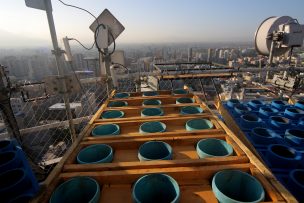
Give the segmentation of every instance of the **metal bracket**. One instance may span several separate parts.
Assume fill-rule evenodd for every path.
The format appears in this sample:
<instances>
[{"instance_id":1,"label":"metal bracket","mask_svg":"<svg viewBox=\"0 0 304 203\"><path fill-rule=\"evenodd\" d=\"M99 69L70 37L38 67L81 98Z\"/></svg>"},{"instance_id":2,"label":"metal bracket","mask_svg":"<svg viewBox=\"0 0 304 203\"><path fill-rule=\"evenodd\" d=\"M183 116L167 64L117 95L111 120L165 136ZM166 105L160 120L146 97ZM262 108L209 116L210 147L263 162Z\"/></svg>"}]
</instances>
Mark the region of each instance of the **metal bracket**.
<instances>
[{"instance_id":1,"label":"metal bracket","mask_svg":"<svg viewBox=\"0 0 304 203\"><path fill-rule=\"evenodd\" d=\"M44 79L45 84L46 88L47 94L61 94L79 92L81 89L81 87L75 75L69 75L61 76L55 75L57 76L50 76ZM66 93L64 90L63 82L66 86Z\"/></svg>"},{"instance_id":2,"label":"metal bracket","mask_svg":"<svg viewBox=\"0 0 304 203\"><path fill-rule=\"evenodd\" d=\"M49 98L49 96L46 91L46 87L44 82L36 82L38 83L34 83L24 84L15 88L20 89L21 95L24 102L29 102L33 101L42 100ZM29 92L31 91L35 91L35 88L31 88L34 86L38 86L43 87L40 89L43 89L43 95L39 97L32 97L31 99Z\"/></svg>"},{"instance_id":3,"label":"metal bracket","mask_svg":"<svg viewBox=\"0 0 304 203\"><path fill-rule=\"evenodd\" d=\"M65 53L65 51L59 48L58 48L54 50L51 50L51 53L57 56L60 56Z\"/></svg>"}]
</instances>

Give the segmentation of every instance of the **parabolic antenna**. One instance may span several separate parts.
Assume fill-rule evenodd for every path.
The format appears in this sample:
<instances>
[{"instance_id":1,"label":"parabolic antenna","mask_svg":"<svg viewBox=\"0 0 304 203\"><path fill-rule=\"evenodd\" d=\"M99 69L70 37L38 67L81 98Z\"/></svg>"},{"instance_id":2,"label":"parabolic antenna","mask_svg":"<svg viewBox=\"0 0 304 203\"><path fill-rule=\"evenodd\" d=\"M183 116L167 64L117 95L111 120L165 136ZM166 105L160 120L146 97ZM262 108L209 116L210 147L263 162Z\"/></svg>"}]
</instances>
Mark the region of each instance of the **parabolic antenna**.
<instances>
[{"instance_id":1,"label":"parabolic antenna","mask_svg":"<svg viewBox=\"0 0 304 203\"><path fill-rule=\"evenodd\" d=\"M279 26L287 23L293 21L293 18L292 18L288 16L282 16L280 17L271 17L264 20L258 28L255 34L255 47L259 54L268 56L270 53L272 40L267 37L275 31L279 31ZM291 48L289 47L279 47L275 46L273 50L273 56L279 56L284 54Z\"/></svg>"}]
</instances>

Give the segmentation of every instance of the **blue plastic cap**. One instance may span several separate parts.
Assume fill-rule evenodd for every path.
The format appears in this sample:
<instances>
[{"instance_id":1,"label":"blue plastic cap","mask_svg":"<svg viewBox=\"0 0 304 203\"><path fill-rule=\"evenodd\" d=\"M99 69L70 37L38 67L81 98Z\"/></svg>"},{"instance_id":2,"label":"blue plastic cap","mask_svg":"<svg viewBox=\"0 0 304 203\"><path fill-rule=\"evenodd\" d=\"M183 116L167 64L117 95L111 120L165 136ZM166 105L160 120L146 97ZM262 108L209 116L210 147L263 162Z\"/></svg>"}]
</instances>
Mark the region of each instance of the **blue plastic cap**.
<instances>
[{"instance_id":1,"label":"blue plastic cap","mask_svg":"<svg viewBox=\"0 0 304 203\"><path fill-rule=\"evenodd\" d=\"M295 107L300 108L302 110L304 110L304 101L299 101L295 103Z\"/></svg>"},{"instance_id":2,"label":"blue plastic cap","mask_svg":"<svg viewBox=\"0 0 304 203\"><path fill-rule=\"evenodd\" d=\"M123 98L127 98L130 97L130 93L127 93L123 92L121 93L116 93L114 97L115 98L119 98L119 99Z\"/></svg>"},{"instance_id":3,"label":"blue plastic cap","mask_svg":"<svg viewBox=\"0 0 304 203\"><path fill-rule=\"evenodd\" d=\"M287 129L285 132L285 137L283 138L288 139L294 143L298 145L300 145L304 144L304 130L296 129Z\"/></svg>"},{"instance_id":4,"label":"blue plastic cap","mask_svg":"<svg viewBox=\"0 0 304 203\"><path fill-rule=\"evenodd\" d=\"M293 168L297 166L300 162L302 158L302 157L301 153L294 149L288 146L280 144L271 144L273 145L269 145L266 152L266 157L268 161L272 167L281 168Z\"/></svg>"},{"instance_id":5,"label":"blue plastic cap","mask_svg":"<svg viewBox=\"0 0 304 203\"><path fill-rule=\"evenodd\" d=\"M17 152L15 151L5 151L0 153L0 173L16 168L18 168L22 167L22 159L19 157Z\"/></svg>"},{"instance_id":6,"label":"blue plastic cap","mask_svg":"<svg viewBox=\"0 0 304 203\"><path fill-rule=\"evenodd\" d=\"M164 115L164 113L162 109L160 108L146 108L141 111L141 116L160 116Z\"/></svg>"},{"instance_id":7,"label":"blue plastic cap","mask_svg":"<svg viewBox=\"0 0 304 203\"><path fill-rule=\"evenodd\" d=\"M165 132L166 128L166 125L164 123L156 121L151 121L153 122L146 122L140 125L139 132L143 134L146 133L156 133Z\"/></svg>"},{"instance_id":8,"label":"blue plastic cap","mask_svg":"<svg viewBox=\"0 0 304 203\"><path fill-rule=\"evenodd\" d=\"M250 112L251 110L251 108L247 106L242 104L237 104L239 105L235 105L234 109L236 113L240 114L244 114Z\"/></svg>"},{"instance_id":9,"label":"blue plastic cap","mask_svg":"<svg viewBox=\"0 0 304 203\"><path fill-rule=\"evenodd\" d=\"M254 142L258 144L264 144L262 145L272 144L276 143L276 138L280 138L280 136L273 131L273 130L265 128L259 127L255 127L257 128L253 128L251 132L251 136Z\"/></svg>"},{"instance_id":10,"label":"blue plastic cap","mask_svg":"<svg viewBox=\"0 0 304 203\"><path fill-rule=\"evenodd\" d=\"M143 106L150 105L161 105L162 104L160 100L154 99L150 99L148 100L144 100L142 104Z\"/></svg>"},{"instance_id":11,"label":"blue plastic cap","mask_svg":"<svg viewBox=\"0 0 304 203\"><path fill-rule=\"evenodd\" d=\"M265 193L263 187L259 181L254 177L244 172L237 170L224 170L216 173L213 178L212 183L212 189L217 199L222 203L244 203L246 202L255 203L263 201L265 197Z\"/></svg>"},{"instance_id":12,"label":"blue plastic cap","mask_svg":"<svg viewBox=\"0 0 304 203\"><path fill-rule=\"evenodd\" d=\"M168 144L164 142L160 141L148 141L141 145L138 151L138 157L140 161L162 160L171 160L172 158L172 147Z\"/></svg>"},{"instance_id":13,"label":"blue plastic cap","mask_svg":"<svg viewBox=\"0 0 304 203\"><path fill-rule=\"evenodd\" d=\"M254 114L244 114L246 115L242 115L241 118L247 122L262 122L262 119L260 118Z\"/></svg>"},{"instance_id":14,"label":"blue plastic cap","mask_svg":"<svg viewBox=\"0 0 304 203\"><path fill-rule=\"evenodd\" d=\"M85 202L92 203L98 203L100 198L100 188L98 182L92 178L88 177L76 177L64 182L56 188L54 192L52 194L50 199L50 203L81 203Z\"/></svg>"},{"instance_id":15,"label":"blue plastic cap","mask_svg":"<svg viewBox=\"0 0 304 203\"><path fill-rule=\"evenodd\" d=\"M219 139L211 138L207 138L209 139L203 139L198 142L196 148L197 153L200 158L215 157L219 157L228 156L232 155L233 151L233 149L226 141Z\"/></svg>"},{"instance_id":16,"label":"blue plastic cap","mask_svg":"<svg viewBox=\"0 0 304 203\"><path fill-rule=\"evenodd\" d=\"M241 122L241 127L247 129L251 129L257 127L261 127L263 124L262 119L257 116L254 114L243 114L245 115L241 115L241 119L240 124Z\"/></svg>"},{"instance_id":17,"label":"blue plastic cap","mask_svg":"<svg viewBox=\"0 0 304 203\"><path fill-rule=\"evenodd\" d=\"M237 99L230 99L230 101L229 99L227 103L228 107L233 108L236 106L234 105L241 104L241 102Z\"/></svg>"},{"instance_id":18,"label":"blue plastic cap","mask_svg":"<svg viewBox=\"0 0 304 203\"><path fill-rule=\"evenodd\" d=\"M158 92L154 91L146 91L148 92L143 92L143 94L141 95L146 96L157 96L158 94Z\"/></svg>"},{"instance_id":19,"label":"blue plastic cap","mask_svg":"<svg viewBox=\"0 0 304 203\"><path fill-rule=\"evenodd\" d=\"M184 115L191 114L198 114L203 113L203 109L199 107L195 106L184 106L186 107L182 107L180 111L180 113Z\"/></svg>"},{"instance_id":20,"label":"blue plastic cap","mask_svg":"<svg viewBox=\"0 0 304 203\"><path fill-rule=\"evenodd\" d=\"M102 116L101 114L101 118L105 119L109 119L120 118L124 117L124 112L122 111L115 110L112 110L108 111L103 112Z\"/></svg>"},{"instance_id":21,"label":"blue plastic cap","mask_svg":"<svg viewBox=\"0 0 304 203\"><path fill-rule=\"evenodd\" d=\"M301 158L301 154L299 152L292 148L284 145L278 144L274 144L269 146L268 145L268 150L278 157L286 159L295 160L300 160Z\"/></svg>"},{"instance_id":22,"label":"blue plastic cap","mask_svg":"<svg viewBox=\"0 0 304 203\"><path fill-rule=\"evenodd\" d=\"M194 103L194 99L193 98L183 97L181 98L176 99L176 104L193 103Z\"/></svg>"},{"instance_id":23,"label":"blue plastic cap","mask_svg":"<svg viewBox=\"0 0 304 203\"><path fill-rule=\"evenodd\" d=\"M149 174L151 175L146 175L138 179L135 183L133 187L132 196L134 202L139 203L154 203L159 202L178 203L180 198L180 190L177 182L171 177L165 174Z\"/></svg>"},{"instance_id":24,"label":"blue plastic cap","mask_svg":"<svg viewBox=\"0 0 304 203\"><path fill-rule=\"evenodd\" d=\"M30 178L28 175L26 170L22 168L16 168L14 169L8 170L0 174L0 178L1 182L0 187L0 191L1 201L6 202L7 202L11 199L22 194L26 192L35 192L35 188L33 186Z\"/></svg>"},{"instance_id":25,"label":"blue plastic cap","mask_svg":"<svg viewBox=\"0 0 304 203\"><path fill-rule=\"evenodd\" d=\"M197 119L192 119L186 122L186 130L188 131L199 130L210 129L214 127L212 122L210 120L204 119L200 119L201 118Z\"/></svg>"},{"instance_id":26,"label":"blue plastic cap","mask_svg":"<svg viewBox=\"0 0 304 203\"><path fill-rule=\"evenodd\" d=\"M297 108L286 108L284 112L284 115L289 118L292 119L298 119L304 116L304 111L301 110Z\"/></svg>"},{"instance_id":27,"label":"blue plastic cap","mask_svg":"<svg viewBox=\"0 0 304 203\"><path fill-rule=\"evenodd\" d=\"M173 95L181 95L188 94L188 90L182 89L176 89L172 91Z\"/></svg>"},{"instance_id":28,"label":"blue plastic cap","mask_svg":"<svg viewBox=\"0 0 304 203\"><path fill-rule=\"evenodd\" d=\"M0 152L10 151L14 149L15 147L14 142L11 140L1 140L0 143Z\"/></svg>"},{"instance_id":29,"label":"blue plastic cap","mask_svg":"<svg viewBox=\"0 0 304 203\"><path fill-rule=\"evenodd\" d=\"M290 127L290 120L287 118L279 116L273 116L271 117L270 118L270 122L273 128L274 127L276 129L285 130Z\"/></svg>"},{"instance_id":30,"label":"blue plastic cap","mask_svg":"<svg viewBox=\"0 0 304 203\"><path fill-rule=\"evenodd\" d=\"M95 127L92 131L92 135L95 136L101 136L112 135L116 135L120 134L120 129L119 125L115 124L106 124L104 125L99 125Z\"/></svg>"},{"instance_id":31,"label":"blue plastic cap","mask_svg":"<svg viewBox=\"0 0 304 203\"><path fill-rule=\"evenodd\" d=\"M267 118L271 116L272 116L276 115L279 111L277 109L269 107L260 107L259 112L259 114Z\"/></svg>"},{"instance_id":32,"label":"blue plastic cap","mask_svg":"<svg viewBox=\"0 0 304 203\"><path fill-rule=\"evenodd\" d=\"M255 109L259 109L261 106L265 104L263 101L259 100L251 100L248 104L249 106Z\"/></svg>"},{"instance_id":33,"label":"blue plastic cap","mask_svg":"<svg viewBox=\"0 0 304 203\"><path fill-rule=\"evenodd\" d=\"M288 186L288 190L296 197L299 202L303 202L304 201L304 197L303 193L304 189L304 178L303 180L304 174L304 169L294 169L289 173Z\"/></svg>"},{"instance_id":34,"label":"blue plastic cap","mask_svg":"<svg viewBox=\"0 0 304 203\"><path fill-rule=\"evenodd\" d=\"M104 144L97 144L95 145L91 145L83 149L78 153L77 158L77 162L80 164L89 164L104 163L108 163L112 162L113 158L113 150L111 146Z\"/></svg>"},{"instance_id":35,"label":"blue plastic cap","mask_svg":"<svg viewBox=\"0 0 304 203\"><path fill-rule=\"evenodd\" d=\"M275 100L271 102L271 106L272 106L277 109L279 110L283 110L287 104L285 101L277 100Z\"/></svg>"},{"instance_id":36,"label":"blue plastic cap","mask_svg":"<svg viewBox=\"0 0 304 203\"><path fill-rule=\"evenodd\" d=\"M128 106L128 103L125 101L113 101L109 103L108 106L109 107L119 107Z\"/></svg>"}]
</instances>

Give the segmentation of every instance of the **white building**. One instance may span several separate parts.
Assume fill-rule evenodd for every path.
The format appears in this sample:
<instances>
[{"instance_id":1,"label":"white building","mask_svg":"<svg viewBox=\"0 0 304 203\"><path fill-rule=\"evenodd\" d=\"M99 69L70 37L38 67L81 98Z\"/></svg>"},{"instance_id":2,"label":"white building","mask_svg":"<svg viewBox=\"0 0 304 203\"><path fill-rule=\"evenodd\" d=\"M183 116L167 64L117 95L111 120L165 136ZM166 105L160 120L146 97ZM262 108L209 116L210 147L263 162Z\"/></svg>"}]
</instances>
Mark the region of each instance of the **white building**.
<instances>
[{"instance_id":1,"label":"white building","mask_svg":"<svg viewBox=\"0 0 304 203\"><path fill-rule=\"evenodd\" d=\"M23 112L22 111L24 108L25 104L21 98L10 98L11 105L12 109L15 114L19 112Z\"/></svg>"},{"instance_id":2,"label":"white building","mask_svg":"<svg viewBox=\"0 0 304 203\"><path fill-rule=\"evenodd\" d=\"M224 58L224 50L220 49L219 52L219 58Z\"/></svg>"}]
</instances>

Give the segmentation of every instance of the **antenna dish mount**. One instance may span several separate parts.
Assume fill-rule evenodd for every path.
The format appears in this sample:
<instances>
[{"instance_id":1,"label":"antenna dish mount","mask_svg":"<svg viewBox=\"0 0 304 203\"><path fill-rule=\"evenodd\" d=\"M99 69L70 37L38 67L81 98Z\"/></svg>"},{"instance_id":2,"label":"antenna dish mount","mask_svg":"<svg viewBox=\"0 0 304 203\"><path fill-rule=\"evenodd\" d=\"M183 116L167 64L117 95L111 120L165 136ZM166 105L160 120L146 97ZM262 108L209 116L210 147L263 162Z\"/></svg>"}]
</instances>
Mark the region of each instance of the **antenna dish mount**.
<instances>
[{"instance_id":1,"label":"antenna dish mount","mask_svg":"<svg viewBox=\"0 0 304 203\"><path fill-rule=\"evenodd\" d=\"M271 17L264 20L258 28L255 34L255 48L259 54L269 56L269 62L271 65L273 56L279 56L283 55L294 47L301 47L303 43L304 35L304 25L300 25L297 20L292 18L288 16L283 16L279 17Z\"/></svg>"}]
</instances>

